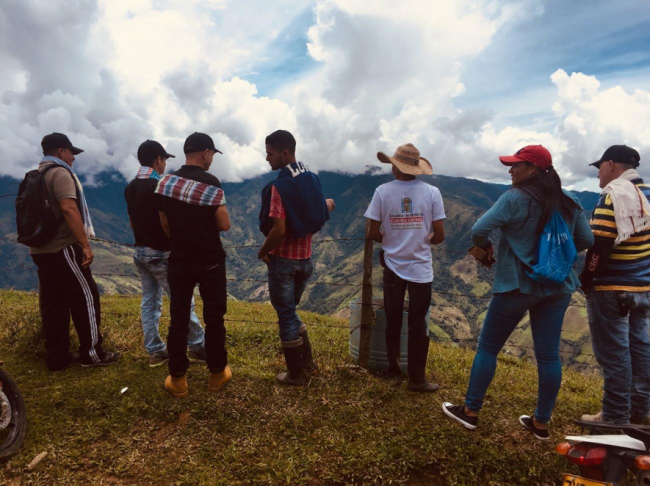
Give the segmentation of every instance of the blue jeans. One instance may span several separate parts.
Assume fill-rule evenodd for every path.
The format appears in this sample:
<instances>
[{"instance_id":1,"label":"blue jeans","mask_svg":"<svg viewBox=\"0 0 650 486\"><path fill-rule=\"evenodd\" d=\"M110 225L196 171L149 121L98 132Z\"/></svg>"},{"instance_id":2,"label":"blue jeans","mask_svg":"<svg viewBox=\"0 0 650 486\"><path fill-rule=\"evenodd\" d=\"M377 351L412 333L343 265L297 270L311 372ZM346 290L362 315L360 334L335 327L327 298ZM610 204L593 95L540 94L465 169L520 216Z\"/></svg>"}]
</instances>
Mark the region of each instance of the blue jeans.
<instances>
[{"instance_id":1,"label":"blue jeans","mask_svg":"<svg viewBox=\"0 0 650 486\"><path fill-rule=\"evenodd\" d=\"M168 260L169 252L161 251L146 247L136 247L133 258L139 273L142 286L141 317L145 348L150 355L161 352L165 350L165 342L160 338L159 325L162 309L163 289L168 296L170 296L168 280ZM204 346L204 331L194 310L195 303L192 297L189 328L188 345L192 350L197 350Z\"/></svg>"},{"instance_id":2,"label":"blue jeans","mask_svg":"<svg viewBox=\"0 0 650 486\"><path fill-rule=\"evenodd\" d=\"M522 294L518 290L505 293L496 293L492 298L483 324L471 373L465 404L470 410L479 411L482 407L484 397L495 373L498 355L507 340L527 311L529 312L534 346L538 370L538 396L535 417L539 423L547 423L550 419L561 384L562 371L559 353L560 336L564 317L571 299L570 293L544 297Z\"/></svg>"},{"instance_id":3,"label":"blue jeans","mask_svg":"<svg viewBox=\"0 0 650 486\"><path fill-rule=\"evenodd\" d=\"M269 254L268 279L269 291L271 302L277 313L279 321L279 332L282 343L290 343L301 339L299 334L302 323L296 312L296 307L300 302L302 295L313 272L312 258L297 260L289 259Z\"/></svg>"},{"instance_id":4,"label":"blue jeans","mask_svg":"<svg viewBox=\"0 0 650 486\"><path fill-rule=\"evenodd\" d=\"M630 418L640 420L648 416L650 409L650 292L594 291L587 295L587 309L593 349L604 376L604 385L602 417L605 421L624 424L629 422Z\"/></svg>"}]
</instances>

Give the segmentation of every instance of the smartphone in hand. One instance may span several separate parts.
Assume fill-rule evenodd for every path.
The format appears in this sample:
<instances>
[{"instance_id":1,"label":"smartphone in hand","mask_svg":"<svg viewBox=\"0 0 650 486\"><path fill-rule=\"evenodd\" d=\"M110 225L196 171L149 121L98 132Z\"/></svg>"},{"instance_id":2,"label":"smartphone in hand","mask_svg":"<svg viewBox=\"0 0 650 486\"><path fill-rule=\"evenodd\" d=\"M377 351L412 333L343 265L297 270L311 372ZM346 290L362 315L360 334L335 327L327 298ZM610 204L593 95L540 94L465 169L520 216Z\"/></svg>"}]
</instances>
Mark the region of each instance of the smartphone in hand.
<instances>
[{"instance_id":1,"label":"smartphone in hand","mask_svg":"<svg viewBox=\"0 0 650 486\"><path fill-rule=\"evenodd\" d=\"M477 246L473 245L473 246L469 248L468 253L475 257L484 267L490 268L497 261L494 257L489 255L487 251Z\"/></svg>"}]
</instances>

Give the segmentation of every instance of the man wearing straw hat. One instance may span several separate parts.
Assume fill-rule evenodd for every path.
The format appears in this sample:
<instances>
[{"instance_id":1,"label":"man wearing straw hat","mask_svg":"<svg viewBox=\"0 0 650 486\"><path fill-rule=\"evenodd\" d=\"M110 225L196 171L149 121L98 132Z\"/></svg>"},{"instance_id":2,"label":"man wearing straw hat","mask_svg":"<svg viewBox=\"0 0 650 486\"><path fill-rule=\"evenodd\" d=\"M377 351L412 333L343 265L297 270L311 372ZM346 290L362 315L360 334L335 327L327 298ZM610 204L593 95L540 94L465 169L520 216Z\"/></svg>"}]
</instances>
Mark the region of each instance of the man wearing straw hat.
<instances>
[{"instance_id":1,"label":"man wearing straw hat","mask_svg":"<svg viewBox=\"0 0 650 486\"><path fill-rule=\"evenodd\" d=\"M380 257L384 272L384 305L387 323L386 334L386 345L389 367L386 376L394 384L399 386L403 380L400 365L400 340L405 292L409 290L408 326L408 391L414 393L438 391L438 384L427 382L425 372L429 345L427 315L431 300L433 275L431 249L431 244L438 244L444 241L443 221L445 217L443 201L440 192L436 187L416 179L416 175L432 175L432 166L411 143L398 147L392 158L380 151L377 155L380 162L392 164L392 170L395 180L381 185L376 190L365 217L371 220L370 237L383 245Z\"/></svg>"}]
</instances>

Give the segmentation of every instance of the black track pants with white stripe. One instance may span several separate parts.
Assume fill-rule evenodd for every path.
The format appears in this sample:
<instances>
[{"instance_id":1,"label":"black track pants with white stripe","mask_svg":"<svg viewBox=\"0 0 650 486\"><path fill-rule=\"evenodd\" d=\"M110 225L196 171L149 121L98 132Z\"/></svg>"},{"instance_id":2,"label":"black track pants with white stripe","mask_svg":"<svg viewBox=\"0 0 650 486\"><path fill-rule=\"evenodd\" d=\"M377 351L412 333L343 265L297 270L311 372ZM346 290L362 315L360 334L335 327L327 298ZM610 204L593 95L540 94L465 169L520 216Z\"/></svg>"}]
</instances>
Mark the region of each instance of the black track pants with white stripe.
<instances>
[{"instance_id":1,"label":"black track pants with white stripe","mask_svg":"<svg viewBox=\"0 0 650 486\"><path fill-rule=\"evenodd\" d=\"M65 366L70 360L69 343L69 329L71 316L80 341L79 354L82 363L98 362L103 358L102 337L100 330L100 302L98 290L89 268L82 267L83 256L81 246L73 244L56 253L38 254L31 255L38 268L40 307L46 341L47 365L50 370L56 370Z\"/></svg>"}]
</instances>

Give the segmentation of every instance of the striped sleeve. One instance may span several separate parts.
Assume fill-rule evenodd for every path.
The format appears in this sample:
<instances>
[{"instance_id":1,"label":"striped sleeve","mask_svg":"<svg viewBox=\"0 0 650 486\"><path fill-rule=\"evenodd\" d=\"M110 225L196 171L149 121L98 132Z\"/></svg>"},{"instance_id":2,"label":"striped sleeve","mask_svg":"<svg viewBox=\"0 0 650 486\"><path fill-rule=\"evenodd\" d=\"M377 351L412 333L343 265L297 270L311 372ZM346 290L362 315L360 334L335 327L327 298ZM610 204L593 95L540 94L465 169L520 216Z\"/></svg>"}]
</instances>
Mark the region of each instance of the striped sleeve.
<instances>
[{"instance_id":1,"label":"striped sleeve","mask_svg":"<svg viewBox=\"0 0 650 486\"><path fill-rule=\"evenodd\" d=\"M590 225L595 237L600 237L615 240L618 235L614 214L613 205L610 196L603 194L600 197L591 219Z\"/></svg>"}]
</instances>

